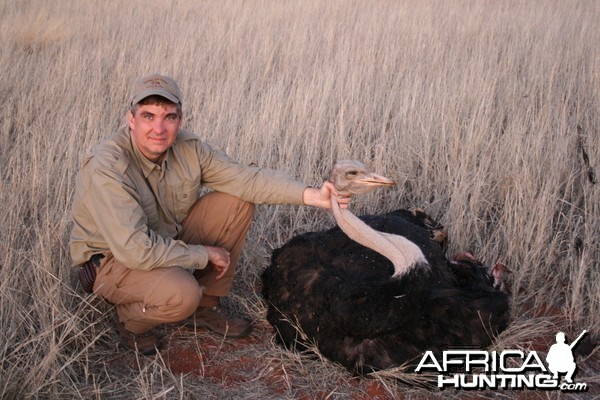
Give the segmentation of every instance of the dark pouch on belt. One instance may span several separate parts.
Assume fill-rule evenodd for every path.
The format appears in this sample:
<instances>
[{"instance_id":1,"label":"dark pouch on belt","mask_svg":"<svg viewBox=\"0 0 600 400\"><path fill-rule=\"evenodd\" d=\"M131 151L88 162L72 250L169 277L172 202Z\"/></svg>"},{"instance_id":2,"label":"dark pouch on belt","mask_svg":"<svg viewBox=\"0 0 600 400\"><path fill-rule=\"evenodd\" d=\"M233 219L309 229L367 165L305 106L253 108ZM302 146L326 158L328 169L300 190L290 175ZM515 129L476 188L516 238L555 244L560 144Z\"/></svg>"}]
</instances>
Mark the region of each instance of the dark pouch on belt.
<instances>
[{"instance_id":1,"label":"dark pouch on belt","mask_svg":"<svg viewBox=\"0 0 600 400\"><path fill-rule=\"evenodd\" d=\"M79 279L81 283L84 290L88 293L92 293L94 284L96 279L97 268L100 264L100 260L94 256L90 260L83 264L79 270Z\"/></svg>"}]
</instances>

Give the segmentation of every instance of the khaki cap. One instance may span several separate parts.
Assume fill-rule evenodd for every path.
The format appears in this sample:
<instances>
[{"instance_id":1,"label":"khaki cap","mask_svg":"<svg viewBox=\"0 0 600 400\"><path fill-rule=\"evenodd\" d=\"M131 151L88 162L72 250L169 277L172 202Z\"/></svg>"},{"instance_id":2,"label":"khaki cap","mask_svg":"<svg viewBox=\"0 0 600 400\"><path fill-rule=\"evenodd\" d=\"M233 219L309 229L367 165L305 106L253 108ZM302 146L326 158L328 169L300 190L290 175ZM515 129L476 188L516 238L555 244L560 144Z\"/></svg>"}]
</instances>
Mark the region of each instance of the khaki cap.
<instances>
[{"instance_id":1,"label":"khaki cap","mask_svg":"<svg viewBox=\"0 0 600 400\"><path fill-rule=\"evenodd\" d=\"M130 105L133 106L145 98L152 95L158 95L167 99L176 104L182 104L182 98L180 90L175 80L169 77L157 74L153 74L136 79L132 88L130 97L131 101Z\"/></svg>"}]
</instances>

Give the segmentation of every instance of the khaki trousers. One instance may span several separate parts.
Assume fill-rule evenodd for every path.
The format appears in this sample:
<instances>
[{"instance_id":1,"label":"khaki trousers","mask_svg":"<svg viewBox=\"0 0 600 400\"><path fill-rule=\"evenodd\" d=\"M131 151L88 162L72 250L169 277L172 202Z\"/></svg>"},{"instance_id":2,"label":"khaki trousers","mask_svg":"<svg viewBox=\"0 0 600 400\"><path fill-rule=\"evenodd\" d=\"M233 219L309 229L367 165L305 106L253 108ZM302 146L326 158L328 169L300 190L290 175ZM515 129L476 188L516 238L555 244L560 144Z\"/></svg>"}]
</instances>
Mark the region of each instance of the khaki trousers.
<instances>
[{"instance_id":1,"label":"khaki trousers","mask_svg":"<svg viewBox=\"0 0 600 400\"><path fill-rule=\"evenodd\" d=\"M203 296L225 296L229 293L237 264L255 209L254 205L233 196L218 192L211 192L201 197L194 205L182 225L182 230L178 238L188 244L198 244L223 247L230 252L230 266L224 276L218 280L214 279L217 274L209 264L205 269L195 271L194 275L180 267L159 268L149 271L142 271L128 268L110 255L103 259L94 286L94 293L115 305L119 319L124 323L127 330L136 334L142 333L159 324L180 321L188 317L202 304Z\"/></svg>"}]
</instances>

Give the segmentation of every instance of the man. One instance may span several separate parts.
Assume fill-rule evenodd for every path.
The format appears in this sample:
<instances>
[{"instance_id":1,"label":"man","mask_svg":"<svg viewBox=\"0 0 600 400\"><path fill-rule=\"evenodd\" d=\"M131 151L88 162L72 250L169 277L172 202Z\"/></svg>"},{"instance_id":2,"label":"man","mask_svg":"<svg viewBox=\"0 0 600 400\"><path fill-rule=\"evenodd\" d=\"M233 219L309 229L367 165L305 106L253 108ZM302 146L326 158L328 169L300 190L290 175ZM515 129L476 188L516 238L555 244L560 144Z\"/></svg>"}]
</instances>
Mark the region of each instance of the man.
<instances>
[{"instance_id":1,"label":"man","mask_svg":"<svg viewBox=\"0 0 600 400\"><path fill-rule=\"evenodd\" d=\"M228 337L240 337L249 334L252 325L246 320L228 318L221 309L219 299L229 293L236 266L254 211L254 203L307 205L329 208L330 197L337 194L331 183L325 182L321 188L311 188L280 172L237 163L221 152L215 150L188 131L181 129L183 120L182 95L176 82L170 77L155 74L137 79L131 91L128 124L95 147L91 156L84 163L77 177L73 208L74 223L70 243L71 256L75 266L80 266L80 277L85 287L116 306L115 321L123 344L144 354L153 354L160 345L151 328L160 324L182 321L187 325L207 328ZM209 194L199 197L201 185L213 189ZM348 198L339 200L343 208L347 206Z\"/></svg>"}]
</instances>

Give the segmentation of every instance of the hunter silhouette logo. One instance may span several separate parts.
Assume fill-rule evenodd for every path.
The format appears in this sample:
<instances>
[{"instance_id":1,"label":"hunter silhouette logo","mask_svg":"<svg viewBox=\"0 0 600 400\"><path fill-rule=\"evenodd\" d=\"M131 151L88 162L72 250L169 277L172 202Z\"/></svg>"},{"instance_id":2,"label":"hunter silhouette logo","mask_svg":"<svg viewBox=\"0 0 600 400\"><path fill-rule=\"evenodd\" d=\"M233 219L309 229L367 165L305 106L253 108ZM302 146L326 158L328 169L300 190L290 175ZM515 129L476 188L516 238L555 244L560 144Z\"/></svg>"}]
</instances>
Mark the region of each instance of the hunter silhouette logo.
<instances>
[{"instance_id":1,"label":"hunter silhouette logo","mask_svg":"<svg viewBox=\"0 0 600 400\"><path fill-rule=\"evenodd\" d=\"M556 335L556 343L551 346L546 357L547 367L536 351L508 350L498 351L473 350L469 349L461 350L446 350L439 354L435 354L431 351L426 351L415 370L416 373L429 372L438 372L437 379L437 386L441 389L448 388L477 390L494 389L523 389L560 390L566 392L576 392L588 390L587 383L574 382L573 377L577 367L575 361L572 350L587 332L585 329L570 345L566 343L566 335L559 331ZM450 371L457 368L462 371L455 373ZM565 382L561 382L561 374L565 375Z\"/></svg>"},{"instance_id":2,"label":"hunter silhouette logo","mask_svg":"<svg viewBox=\"0 0 600 400\"><path fill-rule=\"evenodd\" d=\"M559 373L567 373L565 378L567 383L573 383L573 375L577 367L572 352L572 350L585 334L588 330L584 330L569 346L565 342L566 340L564 332L558 332L556 335L556 344L551 346L548 352L546 360L548 364L548 368L553 374L553 379L558 379Z\"/></svg>"}]
</instances>

